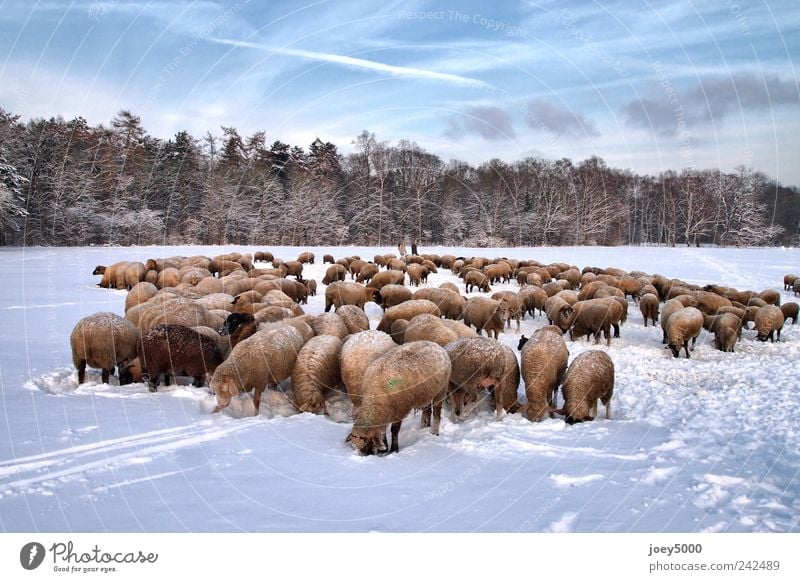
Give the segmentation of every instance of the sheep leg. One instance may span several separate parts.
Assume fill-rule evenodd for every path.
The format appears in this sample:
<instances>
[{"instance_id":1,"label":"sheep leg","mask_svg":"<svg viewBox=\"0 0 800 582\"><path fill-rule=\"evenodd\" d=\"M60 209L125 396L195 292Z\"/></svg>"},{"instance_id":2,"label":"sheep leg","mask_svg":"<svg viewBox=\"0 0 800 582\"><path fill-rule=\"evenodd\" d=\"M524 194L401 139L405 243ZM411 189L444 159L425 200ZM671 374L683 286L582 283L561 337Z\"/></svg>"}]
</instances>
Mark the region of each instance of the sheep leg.
<instances>
[{"instance_id":1,"label":"sheep leg","mask_svg":"<svg viewBox=\"0 0 800 582\"><path fill-rule=\"evenodd\" d=\"M604 327L604 334L606 339L607 345L609 348L611 345L611 340L610 327L607 323ZM619 336L618 331L613 337L618 338Z\"/></svg>"},{"instance_id":2,"label":"sheep leg","mask_svg":"<svg viewBox=\"0 0 800 582\"><path fill-rule=\"evenodd\" d=\"M421 417L421 428L425 428L430 427L431 423L431 406L429 405L423 409Z\"/></svg>"},{"instance_id":3,"label":"sheep leg","mask_svg":"<svg viewBox=\"0 0 800 582\"><path fill-rule=\"evenodd\" d=\"M87 364L86 360L81 360L76 366L78 373L78 381L79 385L85 383L86 368L86 364Z\"/></svg>"},{"instance_id":4,"label":"sheep leg","mask_svg":"<svg viewBox=\"0 0 800 582\"><path fill-rule=\"evenodd\" d=\"M439 430L441 422L441 414L443 398L437 397L432 406L433 412L433 422L431 428L431 434L438 436L439 434Z\"/></svg>"},{"instance_id":5,"label":"sheep leg","mask_svg":"<svg viewBox=\"0 0 800 582\"><path fill-rule=\"evenodd\" d=\"M203 385L203 377L201 374L200 376L196 376L194 377L193 386L196 387L202 387Z\"/></svg>"},{"instance_id":6,"label":"sheep leg","mask_svg":"<svg viewBox=\"0 0 800 582\"><path fill-rule=\"evenodd\" d=\"M113 368L110 372L108 369L102 369L101 374L101 378L103 383L107 384L109 381L110 374L113 372Z\"/></svg>"},{"instance_id":7,"label":"sheep leg","mask_svg":"<svg viewBox=\"0 0 800 582\"><path fill-rule=\"evenodd\" d=\"M399 432L402 424L402 420L392 423L391 428L391 437L392 441L390 446L389 453L395 452L399 452Z\"/></svg>"},{"instance_id":8,"label":"sheep leg","mask_svg":"<svg viewBox=\"0 0 800 582\"><path fill-rule=\"evenodd\" d=\"M606 413L606 419L611 420L611 400L610 398L602 403L605 405Z\"/></svg>"},{"instance_id":9,"label":"sheep leg","mask_svg":"<svg viewBox=\"0 0 800 582\"><path fill-rule=\"evenodd\" d=\"M615 323L613 324L614 330L614 338L619 338L620 336L620 327L619 323Z\"/></svg>"},{"instance_id":10,"label":"sheep leg","mask_svg":"<svg viewBox=\"0 0 800 582\"><path fill-rule=\"evenodd\" d=\"M688 359L690 359L689 341L687 339L684 343L684 347L687 358Z\"/></svg>"},{"instance_id":11,"label":"sheep leg","mask_svg":"<svg viewBox=\"0 0 800 582\"><path fill-rule=\"evenodd\" d=\"M255 386L253 401L256 412L258 415L260 403L261 397L263 393L267 387L266 385L262 386Z\"/></svg>"}]
</instances>

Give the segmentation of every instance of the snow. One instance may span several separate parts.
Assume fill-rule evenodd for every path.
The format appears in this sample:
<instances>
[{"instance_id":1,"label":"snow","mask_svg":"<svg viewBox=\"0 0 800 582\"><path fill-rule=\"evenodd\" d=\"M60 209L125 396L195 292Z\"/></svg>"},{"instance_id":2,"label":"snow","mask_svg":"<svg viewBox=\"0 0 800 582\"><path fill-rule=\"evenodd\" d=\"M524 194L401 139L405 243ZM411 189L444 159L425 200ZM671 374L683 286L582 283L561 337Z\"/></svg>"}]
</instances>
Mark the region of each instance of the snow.
<instances>
[{"instance_id":1,"label":"snow","mask_svg":"<svg viewBox=\"0 0 800 582\"><path fill-rule=\"evenodd\" d=\"M568 342L571 360L591 348L608 352L617 367L611 420L605 420L602 404L596 421L568 427L560 418L534 423L512 414L497 421L487 402L463 423L453 424L446 409L438 438L419 426L419 415L405 420L400 435L400 453L382 457L360 457L343 441L350 430L350 404L342 395L327 402L329 416L297 415L284 391L267 391L256 418L250 397L238 398L225 413L211 415L215 400L206 388L192 387L188 378L153 395L142 385L101 384L99 370L87 370L87 383L79 387L70 356L69 335L78 319L101 310L123 314L125 292L96 288L95 265L179 254L216 254L230 250L256 251L260 248L198 247L170 248L0 249L6 277L0 295L0 531L271 531L702 532L800 531L800 437L796 418L800 397L797 361L800 350L798 326L786 325L779 344L755 342L755 331L745 331L733 354L718 352L704 331L690 360L673 358L661 343L661 329L643 326L638 308L631 303L628 320L611 346ZM722 283L743 288L782 288L783 274L799 270L798 249L568 248L515 249L420 249L425 252L524 258L655 272L697 283ZM323 254L372 256L394 248L313 248L318 262L305 268L305 275L321 281L326 265L319 264ZM521 333L529 336L546 322L540 315L502 334L499 340L515 349ZM304 308L318 314L324 307L324 285ZM429 286L458 280L447 271L429 277ZM295 258L301 249L270 247L277 257ZM378 305L366 305L373 329L382 315ZM493 286L493 291L519 288L513 283Z\"/></svg>"}]
</instances>

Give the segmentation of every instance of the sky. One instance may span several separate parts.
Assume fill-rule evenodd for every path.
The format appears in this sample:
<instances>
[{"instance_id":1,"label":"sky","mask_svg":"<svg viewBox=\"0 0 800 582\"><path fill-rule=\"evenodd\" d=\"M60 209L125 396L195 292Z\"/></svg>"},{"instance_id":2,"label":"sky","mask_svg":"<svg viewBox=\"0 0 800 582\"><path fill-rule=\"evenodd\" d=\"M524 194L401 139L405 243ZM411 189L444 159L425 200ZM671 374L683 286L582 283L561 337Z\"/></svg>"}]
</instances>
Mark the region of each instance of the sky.
<instances>
[{"instance_id":1,"label":"sky","mask_svg":"<svg viewBox=\"0 0 800 582\"><path fill-rule=\"evenodd\" d=\"M530 156L581 159L600 155L610 166L653 174L670 169L753 167L786 184L800 185L800 88L797 65L800 48L800 12L797 2L694 1L590 2L505 1L499 2L283 1L138 0L54 1L0 0L0 107L24 117L83 116L92 124L108 123L121 108L134 111L150 134L167 139L184 128L196 136L221 133L221 126L235 126L244 136L263 129L268 138L306 147L316 138L335 143L343 154L353 150L353 139L365 129L383 141L411 140L443 158L480 163L496 157L510 162Z\"/></svg>"}]
</instances>

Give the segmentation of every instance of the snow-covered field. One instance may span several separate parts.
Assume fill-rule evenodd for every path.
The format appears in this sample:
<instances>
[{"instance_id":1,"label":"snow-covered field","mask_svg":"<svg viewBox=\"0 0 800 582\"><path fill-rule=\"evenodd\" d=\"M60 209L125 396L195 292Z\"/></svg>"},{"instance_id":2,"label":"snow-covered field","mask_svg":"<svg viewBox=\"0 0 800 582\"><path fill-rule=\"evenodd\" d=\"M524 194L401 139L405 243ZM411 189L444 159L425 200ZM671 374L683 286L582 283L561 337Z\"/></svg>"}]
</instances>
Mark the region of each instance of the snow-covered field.
<instances>
[{"instance_id":1,"label":"snow-covered field","mask_svg":"<svg viewBox=\"0 0 800 582\"><path fill-rule=\"evenodd\" d=\"M497 421L488 409L455 426L445 413L438 438L418 428L418 419L408 419L400 434L401 453L383 457L359 457L343 441L351 426L324 416L296 415L281 392L266 393L259 417L209 414L215 401L206 388L162 387L152 395L144 385L102 385L96 370L80 389L71 362L68 333L80 318L103 309L122 314L125 292L97 289L94 265L178 254L217 254L225 248L148 248L0 249L4 278L0 294L0 530L7 532L32 531L400 531L607 532L798 531L800 511L800 326L786 325L781 343L759 343L748 330L732 355L715 351L704 331L691 360L673 359L661 344L661 328L644 327L637 307L631 305L629 321L611 347L569 342L570 358L588 349L608 349L617 369L612 419L568 426L560 418L534 424L514 414ZM741 288L782 288L782 275L800 270L798 249L597 248L463 249L421 248L421 252L525 258L656 272L698 283L717 282ZM317 264L305 267L307 276L322 279L321 254L373 256L393 248L316 248ZM539 316L522 322L525 335L547 322ZM309 301L307 312L321 313L324 301L321 292ZM269 248L283 258L296 258L297 248ZM500 339L515 348L520 335L514 328ZM442 272L429 278L429 286L457 278ZM367 304L373 327L381 314L378 305Z\"/></svg>"}]
</instances>

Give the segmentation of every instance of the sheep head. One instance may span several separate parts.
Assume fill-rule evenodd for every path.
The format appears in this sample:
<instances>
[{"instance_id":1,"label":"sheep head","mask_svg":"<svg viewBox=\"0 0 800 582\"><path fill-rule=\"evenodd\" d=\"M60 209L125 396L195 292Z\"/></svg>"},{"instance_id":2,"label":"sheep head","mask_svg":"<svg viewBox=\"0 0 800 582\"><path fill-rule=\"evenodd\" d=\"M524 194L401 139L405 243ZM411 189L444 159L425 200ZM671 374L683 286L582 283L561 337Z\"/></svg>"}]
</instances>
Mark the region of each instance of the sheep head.
<instances>
[{"instance_id":1,"label":"sheep head","mask_svg":"<svg viewBox=\"0 0 800 582\"><path fill-rule=\"evenodd\" d=\"M362 427L354 426L352 431L345 440L346 443L350 443L359 455L366 456L374 454L383 454L387 453L389 449L384 428L370 427Z\"/></svg>"},{"instance_id":2,"label":"sheep head","mask_svg":"<svg viewBox=\"0 0 800 582\"><path fill-rule=\"evenodd\" d=\"M101 265L97 265L99 266L96 266L92 274L95 275L102 275L106 272L106 267Z\"/></svg>"},{"instance_id":3,"label":"sheep head","mask_svg":"<svg viewBox=\"0 0 800 582\"><path fill-rule=\"evenodd\" d=\"M119 377L120 385L124 385L136 382L141 382L143 378L141 363L140 358L136 357L119 363Z\"/></svg>"},{"instance_id":4,"label":"sheep head","mask_svg":"<svg viewBox=\"0 0 800 582\"><path fill-rule=\"evenodd\" d=\"M217 401L217 405L214 411L215 413L230 405L231 400L239 394L239 389L235 378L231 377L218 378L214 377L211 382L211 387L215 394Z\"/></svg>"}]
</instances>

